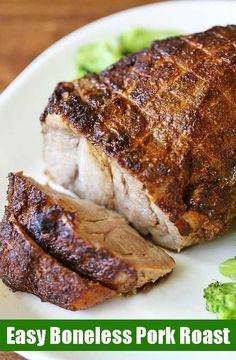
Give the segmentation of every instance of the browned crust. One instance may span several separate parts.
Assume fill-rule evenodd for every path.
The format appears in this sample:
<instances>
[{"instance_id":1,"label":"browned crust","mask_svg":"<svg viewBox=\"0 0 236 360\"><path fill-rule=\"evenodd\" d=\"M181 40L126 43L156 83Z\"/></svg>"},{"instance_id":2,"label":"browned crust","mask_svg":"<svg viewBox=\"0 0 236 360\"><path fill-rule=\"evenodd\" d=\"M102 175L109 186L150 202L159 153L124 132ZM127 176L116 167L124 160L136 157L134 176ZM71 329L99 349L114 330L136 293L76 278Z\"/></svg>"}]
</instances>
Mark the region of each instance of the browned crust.
<instances>
[{"instance_id":1,"label":"browned crust","mask_svg":"<svg viewBox=\"0 0 236 360\"><path fill-rule=\"evenodd\" d=\"M72 83L60 83L56 88L41 118L43 123L50 113L60 114L73 131L83 135L96 146L100 146L107 155L116 159L118 163L144 184L153 200L177 227L186 244L210 239L224 230L232 219L236 211L236 145L236 25L225 27L215 27L206 32L154 42L150 49L146 49L136 54L127 56L97 76L90 75Z\"/></svg>"},{"instance_id":2,"label":"browned crust","mask_svg":"<svg viewBox=\"0 0 236 360\"><path fill-rule=\"evenodd\" d=\"M70 270L65 267L52 257L43 251L25 232L6 208L4 218L0 225L0 276L5 284L14 291L21 291L31 293L37 296L44 302L46 301L66 309L75 311L89 308L113 297L118 294L116 292L99 284L85 278Z\"/></svg>"},{"instance_id":3,"label":"browned crust","mask_svg":"<svg viewBox=\"0 0 236 360\"><path fill-rule=\"evenodd\" d=\"M95 281L98 281L107 286L122 292L127 292L131 290L137 282L137 274L136 270L111 254L107 249L101 248L95 248L88 240L81 237L76 230L76 225L74 221L74 213L67 211L63 208L50 197L50 189L48 188L46 193L44 188L36 182L20 173L12 174L9 174L8 201L8 205L10 210L17 220L28 232L33 239L48 252L64 264L69 268Z\"/></svg>"}]
</instances>

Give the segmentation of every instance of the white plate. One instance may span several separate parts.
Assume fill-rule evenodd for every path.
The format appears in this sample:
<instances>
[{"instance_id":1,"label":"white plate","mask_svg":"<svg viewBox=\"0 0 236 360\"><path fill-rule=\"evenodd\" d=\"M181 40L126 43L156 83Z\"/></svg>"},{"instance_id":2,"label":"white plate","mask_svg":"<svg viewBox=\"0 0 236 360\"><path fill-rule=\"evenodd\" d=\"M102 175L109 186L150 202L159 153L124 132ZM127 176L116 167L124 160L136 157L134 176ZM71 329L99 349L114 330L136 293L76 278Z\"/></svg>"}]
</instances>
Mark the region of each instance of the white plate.
<instances>
[{"instance_id":1,"label":"white plate","mask_svg":"<svg viewBox=\"0 0 236 360\"><path fill-rule=\"evenodd\" d=\"M34 176L39 180L43 180L43 164L41 160L41 142L39 116L47 102L48 97L58 81L69 80L75 76L74 59L77 48L81 45L101 39L113 38L122 31L135 26L140 26L164 29L177 29L183 33L187 33L204 30L214 25L236 23L236 3L224 1L211 2L207 1L201 2L173 2L150 5L133 9L113 15L95 22L76 31L61 40L44 52L24 70L0 96L0 195L1 213L3 209L6 187L6 177L8 172L23 169L26 174ZM172 319L181 318L213 318L204 308L203 288L214 279L225 280L218 274L218 264L223 260L235 254L235 248L233 244L235 227L230 229L223 237L208 244L191 248L180 254L173 254L176 261L176 269L169 279L158 286L148 293L122 299L115 299L87 311L69 312L52 305L41 302L33 296L19 293L13 294L2 283L0 287L0 318L58 318L71 319L94 318L168 318ZM53 355L53 353L26 353L31 359L75 359L79 357L76 353L64 353ZM82 354L83 359L105 359L111 356L107 353L87 353ZM123 353L122 357L129 359L134 357L141 358L142 354ZM178 353L181 358L189 357L189 353ZM153 352L145 355L151 359L157 356ZM111 355L119 359L119 353ZM159 355L165 358L171 354ZM177 359L177 354L172 355Z\"/></svg>"}]
</instances>

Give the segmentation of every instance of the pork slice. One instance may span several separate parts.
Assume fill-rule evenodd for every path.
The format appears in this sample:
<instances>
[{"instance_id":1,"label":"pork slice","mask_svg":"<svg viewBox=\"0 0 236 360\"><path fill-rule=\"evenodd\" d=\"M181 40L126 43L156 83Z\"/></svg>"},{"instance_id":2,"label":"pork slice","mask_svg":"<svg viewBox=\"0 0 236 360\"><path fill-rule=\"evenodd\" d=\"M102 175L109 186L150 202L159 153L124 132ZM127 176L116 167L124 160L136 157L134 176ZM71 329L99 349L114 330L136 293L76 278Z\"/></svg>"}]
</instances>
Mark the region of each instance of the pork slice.
<instances>
[{"instance_id":1,"label":"pork slice","mask_svg":"<svg viewBox=\"0 0 236 360\"><path fill-rule=\"evenodd\" d=\"M144 240L134 229L129 226L124 218L112 211L88 201L76 199L57 192L46 186L40 185L30 178L26 177L21 173L9 174L8 205L10 210L20 224L36 242L52 255L71 269L93 280L98 281L107 286L121 292L130 292L133 288L142 287L145 283L153 282L172 271L174 263L173 259L160 248Z\"/></svg>"},{"instance_id":2,"label":"pork slice","mask_svg":"<svg viewBox=\"0 0 236 360\"><path fill-rule=\"evenodd\" d=\"M6 285L14 291L20 291L33 294L40 298L42 302L48 302L69 310L80 310L89 308L105 301L117 295L115 291L90 280L68 269L48 254L31 239L14 218L6 207L5 215L0 225L0 277Z\"/></svg>"},{"instance_id":3,"label":"pork slice","mask_svg":"<svg viewBox=\"0 0 236 360\"><path fill-rule=\"evenodd\" d=\"M81 196L119 211L143 234L150 234L156 243L178 251L187 246L212 239L227 229L236 212L236 183L235 169L236 149L235 145L236 129L236 64L235 59L236 25L224 27L216 27L202 33L154 42L150 48L124 58L98 75L91 74L77 81L58 84L41 118L44 138L44 153L48 174L58 183L72 190Z\"/></svg>"}]
</instances>

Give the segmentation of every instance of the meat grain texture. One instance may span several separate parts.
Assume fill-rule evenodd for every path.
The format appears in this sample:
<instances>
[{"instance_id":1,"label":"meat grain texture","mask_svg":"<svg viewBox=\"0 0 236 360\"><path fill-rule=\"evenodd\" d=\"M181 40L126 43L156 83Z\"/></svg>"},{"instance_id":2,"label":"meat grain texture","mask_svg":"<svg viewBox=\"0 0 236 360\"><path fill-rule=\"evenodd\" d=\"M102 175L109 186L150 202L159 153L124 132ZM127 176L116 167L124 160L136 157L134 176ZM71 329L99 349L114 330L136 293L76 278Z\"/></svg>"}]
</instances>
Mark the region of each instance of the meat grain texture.
<instances>
[{"instance_id":1,"label":"meat grain texture","mask_svg":"<svg viewBox=\"0 0 236 360\"><path fill-rule=\"evenodd\" d=\"M9 174L8 201L8 209L21 226L43 249L70 269L92 280L100 283L119 292L127 293L146 284L155 282L159 279L172 271L174 264L173 259L159 247L143 239L138 232L128 225L126 220L116 213L88 201L75 199L55 191L46 186L41 185L21 173Z\"/></svg>"},{"instance_id":2,"label":"meat grain texture","mask_svg":"<svg viewBox=\"0 0 236 360\"><path fill-rule=\"evenodd\" d=\"M150 234L155 242L165 247L179 251L184 247L197 243L210 240L224 231L230 223L236 212L236 25L224 27L215 27L205 32L155 41L149 48L124 58L98 75L92 74L75 81L58 84L41 118L44 138L44 156L49 176L56 182L73 191L82 197L116 210L125 216L129 222L144 235Z\"/></svg>"}]
</instances>

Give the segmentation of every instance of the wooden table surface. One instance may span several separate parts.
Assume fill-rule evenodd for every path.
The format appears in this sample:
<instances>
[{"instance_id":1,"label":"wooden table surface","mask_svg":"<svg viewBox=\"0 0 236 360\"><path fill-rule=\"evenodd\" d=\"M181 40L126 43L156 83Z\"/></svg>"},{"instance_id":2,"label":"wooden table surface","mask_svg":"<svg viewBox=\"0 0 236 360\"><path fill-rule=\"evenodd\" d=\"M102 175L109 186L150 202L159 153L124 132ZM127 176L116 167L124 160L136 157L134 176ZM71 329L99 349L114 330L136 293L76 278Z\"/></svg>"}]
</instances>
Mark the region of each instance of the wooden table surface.
<instances>
[{"instance_id":1,"label":"wooden table surface","mask_svg":"<svg viewBox=\"0 0 236 360\"><path fill-rule=\"evenodd\" d=\"M24 360L23 358L15 353L9 352L0 352L0 359L3 360Z\"/></svg>"},{"instance_id":2,"label":"wooden table surface","mask_svg":"<svg viewBox=\"0 0 236 360\"><path fill-rule=\"evenodd\" d=\"M78 28L90 22L99 18L128 8L155 2L159 2L156 0L151 1L139 0L0 0L0 92L39 54L46 48L65 35ZM23 358L14 353L0 352L0 360L18 360Z\"/></svg>"}]
</instances>

